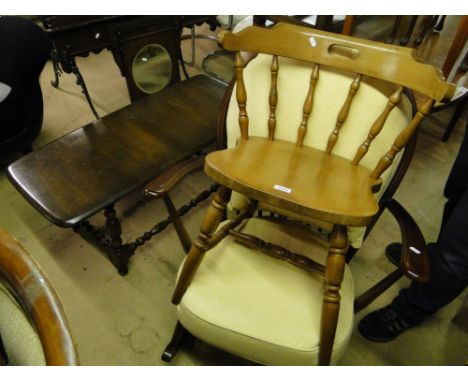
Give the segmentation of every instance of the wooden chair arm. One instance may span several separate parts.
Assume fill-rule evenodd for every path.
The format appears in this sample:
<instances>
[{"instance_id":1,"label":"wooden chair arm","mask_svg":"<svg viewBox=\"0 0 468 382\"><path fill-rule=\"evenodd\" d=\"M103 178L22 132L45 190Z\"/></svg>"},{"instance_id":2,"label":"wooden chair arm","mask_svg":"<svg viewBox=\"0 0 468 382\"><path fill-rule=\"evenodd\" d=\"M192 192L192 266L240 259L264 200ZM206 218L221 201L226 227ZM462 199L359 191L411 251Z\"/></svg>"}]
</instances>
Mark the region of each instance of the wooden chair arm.
<instances>
[{"instance_id":1,"label":"wooden chair arm","mask_svg":"<svg viewBox=\"0 0 468 382\"><path fill-rule=\"evenodd\" d=\"M390 199L386 206L396 219L400 227L402 238L402 249L400 266L407 277L414 281L421 282L427 282L430 277L430 272L427 246L424 238L418 226L409 213L394 199Z\"/></svg>"},{"instance_id":2,"label":"wooden chair arm","mask_svg":"<svg viewBox=\"0 0 468 382\"><path fill-rule=\"evenodd\" d=\"M15 239L5 231L0 228L0 276L11 288L24 310L31 318L37 330L43 349L47 365L77 365L79 361L62 305L58 297L45 274L37 263Z\"/></svg>"},{"instance_id":3,"label":"wooden chair arm","mask_svg":"<svg viewBox=\"0 0 468 382\"><path fill-rule=\"evenodd\" d=\"M202 168L204 163L204 156L198 156L196 157L192 157L173 166L152 180L145 186L144 195L151 198L160 198L164 196L169 192L187 175L194 170Z\"/></svg>"}]
</instances>

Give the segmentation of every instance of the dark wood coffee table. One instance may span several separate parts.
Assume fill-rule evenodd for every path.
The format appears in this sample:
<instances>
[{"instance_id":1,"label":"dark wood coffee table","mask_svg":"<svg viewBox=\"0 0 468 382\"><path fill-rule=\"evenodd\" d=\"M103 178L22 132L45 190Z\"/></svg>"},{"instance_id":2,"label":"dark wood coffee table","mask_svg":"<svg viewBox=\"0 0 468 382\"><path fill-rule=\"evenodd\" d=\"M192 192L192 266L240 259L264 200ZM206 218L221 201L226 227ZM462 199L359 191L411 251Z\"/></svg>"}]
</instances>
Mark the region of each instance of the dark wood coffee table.
<instances>
[{"instance_id":1,"label":"dark wood coffee table","mask_svg":"<svg viewBox=\"0 0 468 382\"><path fill-rule=\"evenodd\" d=\"M122 244L120 224L113 208L114 203L132 191L142 187L155 177L162 174L173 166L199 153L217 138L217 119L225 86L204 76L196 76L185 81L174 84L161 91L80 128L44 146L18 160L8 167L7 174L14 186L39 212L53 223L61 227L70 227L103 249L121 274L128 273L128 260L138 246L144 243L170 223L172 219L166 219L132 243ZM107 232L92 226L87 219L101 210L105 211ZM201 194L178 213L184 213L209 195L211 189Z\"/></svg>"}]
</instances>

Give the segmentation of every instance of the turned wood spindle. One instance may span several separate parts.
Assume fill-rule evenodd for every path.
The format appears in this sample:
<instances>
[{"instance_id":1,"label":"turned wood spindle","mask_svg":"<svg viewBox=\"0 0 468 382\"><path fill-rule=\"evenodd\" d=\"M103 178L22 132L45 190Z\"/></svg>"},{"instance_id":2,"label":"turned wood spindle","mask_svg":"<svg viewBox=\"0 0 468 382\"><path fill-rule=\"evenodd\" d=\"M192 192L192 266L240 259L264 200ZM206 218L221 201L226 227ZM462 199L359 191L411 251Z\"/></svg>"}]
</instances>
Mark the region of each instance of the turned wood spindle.
<instances>
[{"instance_id":1,"label":"turned wood spindle","mask_svg":"<svg viewBox=\"0 0 468 382\"><path fill-rule=\"evenodd\" d=\"M326 150L327 153L331 153L332 150L338 138L339 133L341 128L347 117L351 106L352 101L359 88L362 78L362 74L358 74L353 81L350 86L349 92L345 102L342 107L338 115L336 125L332 133L330 134Z\"/></svg>"},{"instance_id":2,"label":"turned wood spindle","mask_svg":"<svg viewBox=\"0 0 468 382\"><path fill-rule=\"evenodd\" d=\"M275 131L276 129L276 108L278 100L277 82L278 72L279 71L278 56L274 55L272 59L271 70L271 86L270 90L269 99L270 113L268 121L268 136L269 140L274 140Z\"/></svg>"},{"instance_id":3,"label":"turned wood spindle","mask_svg":"<svg viewBox=\"0 0 468 382\"><path fill-rule=\"evenodd\" d=\"M378 179L382 174L392 163L396 155L407 143L413 134L416 130L418 126L422 121L430 112L435 101L433 99L429 99L423 104L414 117L408 126L398 135L389 151L380 159L377 165L371 174L371 178Z\"/></svg>"},{"instance_id":4,"label":"turned wood spindle","mask_svg":"<svg viewBox=\"0 0 468 382\"><path fill-rule=\"evenodd\" d=\"M323 297L323 303L321 319L320 344L319 355L319 365L329 365L330 363L340 308L340 303L341 297L339 293L344 274L345 264L345 252L348 244L347 231L346 226L338 225L334 225L331 235L329 245L329 249L325 273L325 291Z\"/></svg>"},{"instance_id":5,"label":"turned wood spindle","mask_svg":"<svg viewBox=\"0 0 468 382\"><path fill-rule=\"evenodd\" d=\"M235 229L237 227L246 219L251 218L254 214L259 202L250 198L247 198L247 207L240 212L235 218L231 219L228 223L224 224L222 228L218 229L207 242L209 249L214 247L229 234L231 230Z\"/></svg>"},{"instance_id":6,"label":"turned wood spindle","mask_svg":"<svg viewBox=\"0 0 468 382\"><path fill-rule=\"evenodd\" d=\"M238 120L242 139L248 140L248 130L249 120L246 109L247 95L244 82L243 75L243 70L244 62L242 56L240 52L236 52L235 59L234 67L235 69L237 86L236 91L236 97L238 105L239 111L239 115Z\"/></svg>"},{"instance_id":7,"label":"turned wood spindle","mask_svg":"<svg viewBox=\"0 0 468 382\"><path fill-rule=\"evenodd\" d=\"M396 105L398 105L401 99L401 95L404 87L399 87L389 98L384 110L373 123L366 139L360 146L357 151L352 163L357 166L361 160L365 155L368 151L371 143L374 139L381 131L390 113Z\"/></svg>"},{"instance_id":8,"label":"turned wood spindle","mask_svg":"<svg viewBox=\"0 0 468 382\"><path fill-rule=\"evenodd\" d=\"M300 126L298 130L297 142L297 146L302 147L304 139L307 132L307 125L312 108L313 104L315 90L316 86L319 76L319 64L315 64L314 68L311 73L310 82L308 93L304 102L303 111L303 117Z\"/></svg>"},{"instance_id":9,"label":"turned wood spindle","mask_svg":"<svg viewBox=\"0 0 468 382\"><path fill-rule=\"evenodd\" d=\"M285 248L273 243L267 242L255 236L234 230L230 230L229 235L234 238L234 240L249 248L255 249L271 257L285 261L292 265L304 270L311 272L316 272L323 275L325 271L325 267L324 266L305 256L297 253L292 252Z\"/></svg>"}]
</instances>

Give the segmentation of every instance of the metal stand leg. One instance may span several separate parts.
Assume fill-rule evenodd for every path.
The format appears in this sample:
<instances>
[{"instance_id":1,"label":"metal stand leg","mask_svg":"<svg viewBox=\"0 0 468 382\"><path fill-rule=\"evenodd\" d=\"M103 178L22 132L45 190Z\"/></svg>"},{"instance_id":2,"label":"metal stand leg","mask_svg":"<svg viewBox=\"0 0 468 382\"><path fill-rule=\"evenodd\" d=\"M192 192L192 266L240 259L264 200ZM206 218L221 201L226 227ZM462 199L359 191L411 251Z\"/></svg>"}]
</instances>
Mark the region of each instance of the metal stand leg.
<instances>
[{"instance_id":1,"label":"metal stand leg","mask_svg":"<svg viewBox=\"0 0 468 382\"><path fill-rule=\"evenodd\" d=\"M73 57L70 61L70 66L77 79L77 84L81 86L83 94L84 94L87 101L93 113L98 120L100 118L94 107L89 94L84 80L76 64L76 62L74 58Z\"/></svg>"},{"instance_id":2,"label":"metal stand leg","mask_svg":"<svg viewBox=\"0 0 468 382\"><path fill-rule=\"evenodd\" d=\"M54 81L51 81L51 85L56 88L58 88L59 84L59 77L61 76L62 72L62 71L59 65L58 54L57 50L56 50L55 46L54 46L51 53L51 57L53 66L54 76L55 77Z\"/></svg>"}]
</instances>

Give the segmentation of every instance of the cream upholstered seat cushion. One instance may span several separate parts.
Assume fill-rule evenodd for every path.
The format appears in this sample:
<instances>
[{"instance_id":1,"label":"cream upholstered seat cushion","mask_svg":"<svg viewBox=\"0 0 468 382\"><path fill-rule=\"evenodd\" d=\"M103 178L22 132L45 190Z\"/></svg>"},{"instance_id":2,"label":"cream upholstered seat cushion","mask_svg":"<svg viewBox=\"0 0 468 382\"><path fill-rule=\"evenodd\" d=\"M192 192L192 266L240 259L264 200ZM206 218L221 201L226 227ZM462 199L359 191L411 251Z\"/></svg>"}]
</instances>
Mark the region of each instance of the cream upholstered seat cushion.
<instances>
[{"instance_id":1,"label":"cream upholstered seat cushion","mask_svg":"<svg viewBox=\"0 0 468 382\"><path fill-rule=\"evenodd\" d=\"M35 329L14 297L0 281L0 332L9 360L9 365L37 366L41 366L46 364L42 346L38 335Z\"/></svg>"},{"instance_id":2,"label":"cream upholstered seat cushion","mask_svg":"<svg viewBox=\"0 0 468 382\"><path fill-rule=\"evenodd\" d=\"M183 326L198 338L219 348L262 364L279 365L314 365L318 363L320 323L324 288L323 276L300 269L281 260L275 259L237 243L232 238L228 237L206 254L178 308L178 317ZM260 237L264 240L283 246L294 252L309 256L324 265L328 246L305 227L291 223L281 224L264 219L252 218L244 224L242 231ZM342 300L332 360L334 364L345 350L353 328L353 308L354 292L351 274L346 266L341 292Z\"/></svg>"},{"instance_id":3,"label":"cream upholstered seat cushion","mask_svg":"<svg viewBox=\"0 0 468 382\"><path fill-rule=\"evenodd\" d=\"M397 86L367 77L363 77L360 87L354 98L348 116L341 129L339 137L332 153L352 160L359 146L364 142L373 123L384 109L389 97L395 90ZM338 114L347 97L350 85L356 73L340 71L322 66L316 87L313 105L308 124L308 130L303 145L325 150L328 138L335 126ZM296 142L297 131L302 119L302 108L308 91L313 64L280 57L277 85L278 91L276 138ZM244 78L247 94L247 113L249 117L249 136L268 136L269 96L271 80L271 55L259 54L256 58L250 61L244 70ZM392 110L382 130L372 143L368 152L360 164L372 170L383 155L389 150L394 139L408 124L411 119L411 104L405 95L400 104ZM227 147L234 147L240 135L238 120L238 109L235 87L230 100L226 121ZM392 165L382 176L383 185L376 197L380 199L396 169L402 154L398 154ZM359 227L349 227L348 234L351 244L356 248L360 247L366 229ZM243 204L242 198L234 196L229 205L230 210L242 209ZM293 218L298 216L290 216L289 212L273 208L277 212ZM260 203L259 209L272 210L271 206Z\"/></svg>"}]
</instances>

